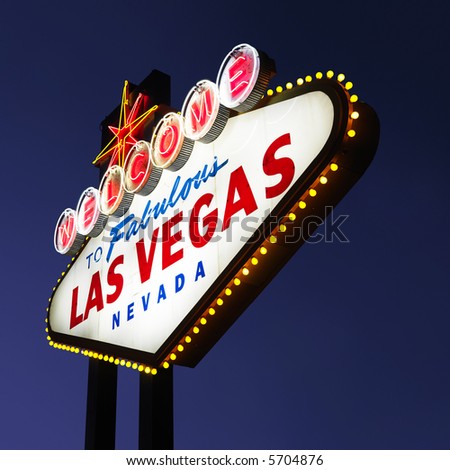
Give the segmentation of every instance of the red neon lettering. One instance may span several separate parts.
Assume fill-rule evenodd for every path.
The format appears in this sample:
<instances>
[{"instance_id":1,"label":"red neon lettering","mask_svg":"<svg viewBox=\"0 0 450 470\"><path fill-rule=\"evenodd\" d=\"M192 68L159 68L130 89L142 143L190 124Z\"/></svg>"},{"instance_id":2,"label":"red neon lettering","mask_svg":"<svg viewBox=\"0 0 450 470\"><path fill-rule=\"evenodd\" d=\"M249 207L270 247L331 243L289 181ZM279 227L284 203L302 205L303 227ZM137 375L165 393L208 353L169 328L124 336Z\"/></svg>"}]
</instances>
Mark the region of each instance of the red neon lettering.
<instances>
[{"instance_id":1,"label":"red neon lettering","mask_svg":"<svg viewBox=\"0 0 450 470\"><path fill-rule=\"evenodd\" d=\"M95 197L92 197L86 196L83 201L83 225L84 227L88 227L89 223L93 220L94 215L96 206L96 201Z\"/></svg>"},{"instance_id":2,"label":"red neon lettering","mask_svg":"<svg viewBox=\"0 0 450 470\"><path fill-rule=\"evenodd\" d=\"M167 158L171 157L179 139L179 130L177 126L167 125L162 133L162 135L159 144L159 151L162 157Z\"/></svg>"},{"instance_id":3,"label":"red neon lettering","mask_svg":"<svg viewBox=\"0 0 450 470\"><path fill-rule=\"evenodd\" d=\"M116 301L120 295L123 289L124 281L123 275L115 272L117 266L124 263L124 255L120 255L112 262L108 270L107 281L110 286L115 287L114 293L107 294L106 301L108 303L112 303Z\"/></svg>"},{"instance_id":4,"label":"red neon lettering","mask_svg":"<svg viewBox=\"0 0 450 470\"><path fill-rule=\"evenodd\" d=\"M179 224L183 219L183 215L182 211L180 211L170 219L162 225L162 268L163 270L170 266L179 260L183 258L183 248L181 248L177 251L173 253L171 248L178 242L182 239L182 231L180 230L172 234L172 228Z\"/></svg>"},{"instance_id":5,"label":"red neon lettering","mask_svg":"<svg viewBox=\"0 0 450 470\"><path fill-rule=\"evenodd\" d=\"M97 312L103 309L104 306L102 289L100 276L100 272L98 270L92 277L85 309L83 320L84 321L88 319L90 311L94 308L96 308Z\"/></svg>"},{"instance_id":6,"label":"red neon lettering","mask_svg":"<svg viewBox=\"0 0 450 470\"><path fill-rule=\"evenodd\" d=\"M210 88L206 88L196 95L196 99L194 99L191 105L191 116L192 130L196 133L201 131L205 126L212 114L214 97L213 92Z\"/></svg>"},{"instance_id":7,"label":"red neon lettering","mask_svg":"<svg viewBox=\"0 0 450 470\"><path fill-rule=\"evenodd\" d=\"M263 169L265 174L269 176L277 175L281 175L280 181L274 185L266 188L266 197L270 199L282 194L289 186L294 178L295 170L295 165L293 160L288 157L278 158L274 157L277 150L282 147L291 144L290 134L286 133L278 138L270 145L265 153L263 160Z\"/></svg>"},{"instance_id":8,"label":"red neon lettering","mask_svg":"<svg viewBox=\"0 0 450 470\"><path fill-rule=\"evenodd\" d=\"M231 173L230 178L230 183L229 185L222 229L224 231L229 227L232 216L241 210L244 210L247 216L257 209L257 204L252 192L251 188L243 168L242 165ZM238 193L238 199L235 201L235 194Z\"/></svg>"},{"instance_id":9,"label":"red neon lettering","mask_svg":"<svg viewBox=\"0 0 450 470\"><path fill-rule=\"evenodd\" d=\"M141 152L134 156L131 162L129 170L129 174L130 178L136 186L135 188L139 186L145 179L147 173L147 169L148 157L145 153Z\"/></svg>"},{"instance_id":10,"label":"red neon lettering","mask_svg":"<svg viewBox=\"0 0 450 470\"><path fill-rule=\"evenodd\" d=\"M229 74L229 79L230 95L234 98L242 92L248 86L251 75L248 71L248 58L244 55L240 55L229 68L228 72Z\"/></svg>"},{"instance_id":11,"label":"red neon lettering","mask_svg":"<svg viewBox=\"0 0 450 470\"><path fill-rule=\"evenodd\" d=\"M64 218L64 220L58 229L59 237L60 242L62 246L62 248L66 248L71 240L74 228L74 223L75 221L73 216L69 215Z\"/></svg>"},{"instance_id":12,"label":"red neon lettering","mask_svg":"<svg viewBox=\"0 0 450 470\"><path fill-rule=\"evenodd\" d=\"M81 314L77 315L78 301L78 292L79 288L78 286L73 289L72 296L71 309L70 320L70 324L69 329L71 329L75 327L83 321L83 314Z\"/></svg>"},{"instance_id":13,"label":"red neon lettering","mask_svg":"<svg viewBox=\"0 0 450 470\"><path fill-rule=\"evenodd\" d=\"M141 283L145 282L150 278L154 257L156 246L157 238L158 240L159 226L153 231L150 248L148 255L147 256L144 243L144 239L139 240L136 244L136 249L138 261Z\"/></svg>"},{"instance_id":14,"label":"red neon lettering","mask_svg":"<svg viewBox=\"0 0 450 470\"><path fill-rule=\"evenodd\" d=\"M113 180L109 179L108 179L106 183L106 194L107 198L106 199L107 206L108 208L112 207L118 198L118 191L116 187L117 186Z\"/></svg>"},{"instance_id":15,"label":"red neon lettering","mask_svg":"<svg viewBox=\"0 0 450 470\"><path fill-rule=\"evenodd\" d=\"M215 209L205 216L203 220L203 226L207 227L205 235L201 235L199 227L199 217L200 209L204 206L209 206L213 198L213 194L209 193L206 193L198 199L193 208L189 223L189 227L190 237L192 244L195 248L201 248L209 242L213 236L218 222L218 210Z\"/></svg>"}]
</instances>

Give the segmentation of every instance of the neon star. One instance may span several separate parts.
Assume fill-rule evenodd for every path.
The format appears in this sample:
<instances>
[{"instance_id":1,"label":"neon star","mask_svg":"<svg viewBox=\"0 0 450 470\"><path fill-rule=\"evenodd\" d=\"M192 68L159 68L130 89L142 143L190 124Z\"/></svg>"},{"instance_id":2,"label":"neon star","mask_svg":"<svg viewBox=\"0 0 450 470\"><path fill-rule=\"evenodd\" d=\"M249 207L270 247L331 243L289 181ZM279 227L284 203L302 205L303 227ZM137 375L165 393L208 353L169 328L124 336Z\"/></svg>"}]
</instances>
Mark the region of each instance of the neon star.
<instances>
[{"instance_id":1,"label":"neon star","mask_svg":"<svg viewBox=\"0 0 450 470\"><path fill-rule=\"evenodd\" d=\"M140 114L139 113L144 103L144 96L141 92L136 99L131 109L129 103L129 82L125 81L122 94L118 127L112 126L107 126L114 136L101 152L97 156L93 162L94 165L105 160L108 157L110 157L109 167L116 164L123 167L126 156L131 147L137 143L136 134L146 118L159 107L156 105Z\"/></svg>"}]
</instances>

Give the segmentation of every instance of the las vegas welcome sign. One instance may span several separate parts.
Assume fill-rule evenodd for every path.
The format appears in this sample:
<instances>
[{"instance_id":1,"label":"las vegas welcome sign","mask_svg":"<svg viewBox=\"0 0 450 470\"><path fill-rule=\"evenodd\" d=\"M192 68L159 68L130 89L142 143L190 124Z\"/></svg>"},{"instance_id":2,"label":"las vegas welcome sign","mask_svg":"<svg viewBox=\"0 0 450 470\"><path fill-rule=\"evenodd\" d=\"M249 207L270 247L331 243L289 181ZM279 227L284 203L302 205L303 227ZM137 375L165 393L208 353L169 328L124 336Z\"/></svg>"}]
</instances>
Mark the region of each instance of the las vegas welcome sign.
<instances>
[{"instance_id":1,"label":"las vegas welcome sign","mask_svg":"<svg viewBox=\"0 0 450 470\"><path fill-rule=\"evenodd\" d=\"M307 220L320 215L339 201L361 176L371 162L378 144L379 126L375 111L351 92L353 84L330 71L306 77L273 90L266 89L275 71L274 61L248 44L239 44L224 58L215 82L204 80L198 82L187 95L181 112L170 111L156 119L165 103L154 103L144 91L130 92L125 85L120 121L111 128L112 141L95 161L108 165L98 188L90 187L83 191L75 209L65 209L57 221L54 239L56 251L73 257L49 299L47 337L51 346L152 373L171 364L195 366L310 235Z\"/></svg>"}]
</instances>

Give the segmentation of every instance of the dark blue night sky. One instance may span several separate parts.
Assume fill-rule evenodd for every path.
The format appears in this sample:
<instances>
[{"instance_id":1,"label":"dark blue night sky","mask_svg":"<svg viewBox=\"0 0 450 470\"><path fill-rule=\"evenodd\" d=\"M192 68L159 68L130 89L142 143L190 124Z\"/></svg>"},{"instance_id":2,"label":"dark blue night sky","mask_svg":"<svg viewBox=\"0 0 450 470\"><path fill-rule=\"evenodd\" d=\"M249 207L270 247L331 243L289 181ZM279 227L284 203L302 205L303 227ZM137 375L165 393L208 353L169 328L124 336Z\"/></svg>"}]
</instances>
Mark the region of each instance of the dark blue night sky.
<instances>
[{"instance_id":1,"label":"dark blue night sky","mask_svg":"<svg viewBox=\"0 0 450 470\"><path fill-rule=\"evenodd\" d=\"M267 4L250 0L215 8L205 3L143 1L21 2L6 0L0 18L1 102L0 151L3 164L2 283L3 314L1 326L0 449L83 449L84 443L88 359L49 347L44 329L48 296L68 261L53 250L53 230L61 210L75 204L82 190L98 183L98 171L91 163L100 150L100 122L119 104L124 79L138 84L155 68L172 76L172 105L180 110L185 95L200 78L215 79L222 58L236 45L245 41L267 52L278 64L272 87L329 69L344 73L355 85L354 92L376 110L382 127L378 151L367 172L337 207L334 216L349 215L342 228L350 243L306 243L195 369L175 367L175 449L448 449L450 445L450 342L448 218L448 126L449 28L441 2L335 2L330 4L287 1ZM137 449L138 373L120 367L117 424L117 449Z\"/></svg>"}]
</instances>

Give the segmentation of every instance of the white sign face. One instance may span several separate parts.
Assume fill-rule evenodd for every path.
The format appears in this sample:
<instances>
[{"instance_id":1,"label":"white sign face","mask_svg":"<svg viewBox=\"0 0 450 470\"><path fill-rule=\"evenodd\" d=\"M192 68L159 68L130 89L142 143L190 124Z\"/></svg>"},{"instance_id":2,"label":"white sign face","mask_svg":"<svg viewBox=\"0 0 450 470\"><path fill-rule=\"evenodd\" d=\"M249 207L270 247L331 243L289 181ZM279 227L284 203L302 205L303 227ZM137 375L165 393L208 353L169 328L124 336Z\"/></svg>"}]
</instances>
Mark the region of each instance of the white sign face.
<instances>
[{"instance_id":1,"label":"white sign face","mask_svg":"<svg viewBox=\"0 0 450 470\"><path fill-rule=\"evenodd\" d=\"M111 215L101 235L90 240L55 292L50 305L49 322L52 331L74 337L97 341L152 354L156 353L186 318L276 206L304 173L325 146L333 128L335 110L331 99L323 91L312 91L229 119L220 136L212 143L195 143L190 157L181 170L163 172L155 189L147 196L135 195L128 211L120 219Z\"/></svg>"}]
</instances>

